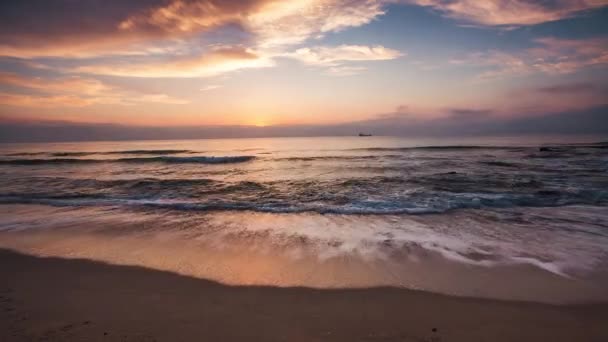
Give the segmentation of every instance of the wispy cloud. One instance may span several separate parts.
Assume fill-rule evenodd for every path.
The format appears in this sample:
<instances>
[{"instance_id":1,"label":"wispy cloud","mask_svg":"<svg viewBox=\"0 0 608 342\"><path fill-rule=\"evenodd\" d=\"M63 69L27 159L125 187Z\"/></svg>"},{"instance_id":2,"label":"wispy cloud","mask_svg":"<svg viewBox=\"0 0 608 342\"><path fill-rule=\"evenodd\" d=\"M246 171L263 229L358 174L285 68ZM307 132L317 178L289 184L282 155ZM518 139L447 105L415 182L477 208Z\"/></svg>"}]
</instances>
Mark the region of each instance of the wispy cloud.
<instances>
[{"instance_id":1,"label":"wispy cloud","mask_svg":"<svg viewBox=\"0 0 608 342\"><path fill-rule=\"evenodd\" d=\"M337 76L351 76L359 74L364 71L368 69L367 68L360 66L332 66L326 69L326 71L328 75Z\"/></svg>"},{"instance_id":2,"label":"wispy cloud","mask_svg":"<svg viewBox=\"0 0 608 342\"><path fill-rule=\"evenodd\" d=\"M586 10L602 7L608 5L608 0L569 0L547 1L513 0L430 0L405 0L405 2L429 7L451 18L474 24L490 26L520 26L533 25L572 17Z\"/></svg>"},{"instance_id":3,"label":"wispy cloud","mask_svg":"<svg viewBox=\"0 0 608 342\"><path fill-rule=\"evenodd\" d=\"M245 17L243 24L248 30L254 34L259 45L266 48L278 47L297 44L301 43L311 38L319 38L330 32L340 31L350 27L355 27L367 24L376 18L385 13L383 9L384 1L366 0L348 0L344 1L336 0L294 0L290 1L271 1L260 7L259 10Z\"/></svg>"},{"instance_id":4,"label":"wispy cloud","mask_svg":"<svg viewBox=\"0 0 608 342\"><path fill-rule=\"evenodd\" d=\"M513 90L507 93L502 101L502 106L509 114L520 115L525 115L531 113L551 113L567 111L576 111L585 110L590 108L608 105L608 86L605 84L598 84L587 82L563 83L551 84L535 87L524 87Z\"/></svg>"},{"instance_id":5,"label":"wispy cloud","mask_svg":"<svg viewBox=\"0 0 608 342\"><path fill-rule=\"evenodd\" d=\"M608 64L608 40L604 38L596 38L575 40L547 37L535 39L536 47L514 52L509 52L494 50L483 52L475 52L461 59L450 60L451 64L457 65L480 66L488 69L477 76L479 80L486 80L507 77L527 75L535 73L556 74L569 74L584 68Z\"/></svg>"},{"instance_id":6,"label":"wispy cloud","mask_svg":"<svg viewBox=\"0 0 608 342\"><path fill-rule=\"evenodd\" d=\"M591 83L586 82L582 83L578 83L562 84L540 87L536 90L541 93L557 95L567 94L582 93L595 92L600 90L598 86Z\"/></svg>"},{"instance_id":7,"label":"wispy cloud","mask_svg":"<svg viewBox=\"0 0 608 342\"><path fill-rule=\"evenodd\" d=\"M345 62L358 61L368 61L389 60L397 58L404 55L404 54L396 50L380 46L346 45L342 45L334 47L322 46L300 48L292 53L285 54L285 56L299 60L309 65L330 66L336 66Z\"/></svg>"},{"instance_id":8,"label":"wispy cloud","mask_svg":"<svg viewBox=\"0 0 608 342\"><path fill-rule=\"evenodd\" d=\"M166 94L158 93L143 93L111 86L96 79L73 76L52 79L36 77L28 77L12 73L0 73L0 85L7 85L17 89L10 92L6 91L0 93L0 105L5 105L27 107L82 107L97 104L130 105L141 103L185 104L189 101L172 97Z\"/></svg>"},{"instance_id":9,"label":"wispy cloud","mask_svg":"<svg viewBox=\"0 0 608 342\"><path fill-rule=\"evenodd\" d=\"M261 55L254 51L243 47L222 47L213 50L200 56L192 57L178 58L164 62L138 62L104 65L94 65L78 67L76 71L84 73L119 76L136 77L179 77L183 78L194 77L204 77L213 76L228 72L251 68L261 68L274 66L275 62L271 58Z\"/></svg>"},{"instance_id":10,"label":"wispy cloud","mask_svg":"<svg viewBox=\"0 0 608 342\"><path fill-rule=\"evenodd\" d=\"M359 65L346 65L352 62L379 61L396 59L406 54L399 51L381 46L347 45L334 46L336 47L326 46L305 47L296 50L296 51L283 54L283 56L298 60L308 65L322 67L326 68L327 74L338 76L348 76L360 73L367 69Z\"/></svg>"},{"instance_id":11,"label":"wispy cloud","mask_svg":"<svg viewBox=\"0 0 608 342\"><path fill-rule=\"evenodd\" d=\"M19 94L0 92L0 105L4 105L22 107L34 107L39 108L62 107L83 107L97 103L94 99L85 98L71 95L37 95Z\"/></svg>"},{"instance_id":12,"label":"wispy cloud","mask_svg":"<svg viewBox=\"0 0 608 342\"><path fill-rule=\"evenodd\" d=\"M224 87L221 85L217 85L213 84L215 85L207 85L199 89L201 91L208 91L218 89Z\"/></svg>"}]
</instances>

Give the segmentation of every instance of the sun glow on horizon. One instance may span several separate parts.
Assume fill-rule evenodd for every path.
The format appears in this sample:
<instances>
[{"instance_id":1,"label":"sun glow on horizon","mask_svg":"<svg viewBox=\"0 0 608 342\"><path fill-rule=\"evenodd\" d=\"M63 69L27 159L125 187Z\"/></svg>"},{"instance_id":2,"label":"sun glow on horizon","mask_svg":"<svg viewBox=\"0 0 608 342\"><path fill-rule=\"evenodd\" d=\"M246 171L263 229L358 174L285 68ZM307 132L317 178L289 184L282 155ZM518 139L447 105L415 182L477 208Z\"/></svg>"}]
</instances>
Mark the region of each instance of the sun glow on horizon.
<instances>
[{"instance_id":1,"label":"sun glow on horizon","mask_svg":"<svg viewBox=\"0 0 608 342\"><path fill-rule=\"evenodd\" d=\"M250 125L257 127L265 127L274 125L269 121L270 120L266 117L261 116L257 116L253 118L253 121L251 121Z\"/></svg>"}]
</instances>

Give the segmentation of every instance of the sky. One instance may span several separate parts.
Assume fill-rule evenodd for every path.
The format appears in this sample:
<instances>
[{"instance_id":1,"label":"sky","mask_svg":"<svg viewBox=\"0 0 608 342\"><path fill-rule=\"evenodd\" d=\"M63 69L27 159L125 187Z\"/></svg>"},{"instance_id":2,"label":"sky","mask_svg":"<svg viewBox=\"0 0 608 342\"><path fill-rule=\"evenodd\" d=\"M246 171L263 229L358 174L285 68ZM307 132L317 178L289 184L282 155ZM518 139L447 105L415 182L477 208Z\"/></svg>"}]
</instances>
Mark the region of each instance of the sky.
<instances>
[{"instance_id":1,"label":"sky","mask_svg":"<svg viewBox=\"0 0 608 342\"><path fill-rule=\"evenodd\" d=\"M473 135L567 133L608 134L608 0L267 0L138 0L7 0L0 2L0 141L112 139L300 135L348 135L363 131L381 135Z\"/></svg>"}]
</instances>

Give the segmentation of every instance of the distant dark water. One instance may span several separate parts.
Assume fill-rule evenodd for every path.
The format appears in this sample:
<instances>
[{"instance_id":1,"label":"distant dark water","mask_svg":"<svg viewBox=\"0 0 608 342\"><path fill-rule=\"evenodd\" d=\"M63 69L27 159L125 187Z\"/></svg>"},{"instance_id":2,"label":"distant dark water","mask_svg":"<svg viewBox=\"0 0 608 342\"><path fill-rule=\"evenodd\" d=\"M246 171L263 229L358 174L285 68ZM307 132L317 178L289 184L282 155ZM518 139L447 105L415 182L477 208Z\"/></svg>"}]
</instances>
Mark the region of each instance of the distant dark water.
<instances>
[{"instance_id":1,"label":"distant dark water","mask_svg":"<svg viewBox=\"0 0 608 342\"><path fill-rule=\"evenodd\" d=\"M351 252L371 243L386 247L412 245L437 252L452 260L480 265L525 263L562 275L591 271L605 261L608 245L608 144L576 141L528 141L519 139L469 141L465 143L417 141L394 138L348 138L200 140L199 141L0 145L0 210L31 205L30 217L20 217L9 211L0 222L0 230L56 227L58 222L36 214L40 206L70 210L70 215L108 209L128 215L122 230L129 230L129 223L150 215L163 214L156 222L159 231L177 222L191 229L204 223L208 230L217 214L229 219L252 213L279 215L282 226L248 226L252 221L224 222L213 229L258 232L262 230L275 234L298 237L343 249L346 240L355 244ZM363 222L367 225L358 232L352 230ZM336 225L352 232L345 235ZM552 251L546 251L546 243L551 243ZM302 224L302 214L310 220Z\"/></svg>"}]
</instances>

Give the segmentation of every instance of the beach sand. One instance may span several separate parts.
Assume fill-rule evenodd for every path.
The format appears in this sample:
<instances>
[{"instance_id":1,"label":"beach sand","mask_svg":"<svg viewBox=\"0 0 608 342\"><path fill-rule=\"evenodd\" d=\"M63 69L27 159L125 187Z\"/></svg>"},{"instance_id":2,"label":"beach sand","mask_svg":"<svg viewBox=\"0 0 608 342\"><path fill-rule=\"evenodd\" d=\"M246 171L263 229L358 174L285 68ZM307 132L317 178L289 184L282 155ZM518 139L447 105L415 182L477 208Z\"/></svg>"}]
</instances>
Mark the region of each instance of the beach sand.
<instances>
[{"instance_id":1,"label":"beach sand","mask_svg":"<svg viewBox=\"0 0 608 342\"><path fill-rule=\"evenodd\" d=\"M561 306L542 304L453 297L396 288L347 289L318 290L305 288L239 287L134 266L118 266L83 260L34 257L0 249L0 341L436 341L608 341L608 304L596 304Z\"/></svg>"}]
</instances>

